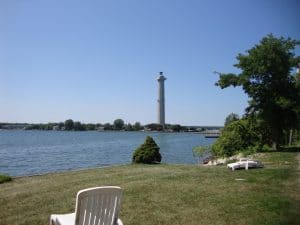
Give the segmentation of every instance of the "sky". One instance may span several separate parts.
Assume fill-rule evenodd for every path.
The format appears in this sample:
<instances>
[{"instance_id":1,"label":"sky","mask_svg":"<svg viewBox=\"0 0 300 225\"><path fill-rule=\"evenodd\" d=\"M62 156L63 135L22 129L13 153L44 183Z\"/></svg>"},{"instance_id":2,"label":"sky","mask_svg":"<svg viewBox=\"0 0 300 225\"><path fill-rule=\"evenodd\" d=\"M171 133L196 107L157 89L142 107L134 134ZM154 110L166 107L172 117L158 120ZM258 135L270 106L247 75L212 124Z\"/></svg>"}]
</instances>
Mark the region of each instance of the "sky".
<instances>
[{"instance_id":1,"label":"sky","mask_svg":"<svg viewBox=\"0 0 300 225\"><path fill-rule=\"evenodd\" d=\"M241 88L233 88L221 89L214 85L219 77L214 71L226 73L239 72L234 66L238 53L244 53L260 41L266 35L272 33L277 37L289 37L300 40L300 1L294 0L229 0L225 1L207 0L86 0L0 0L0 122L22 122L37 123L58 122L71 119L85 123L112 123L116 119L121 118L127 123L141 122L143 124L157 122L158 74L162 71L167 78L165 82L166 116L166 123L186 125L221 126L229 113L243 115L248 99ZM300 55L299 45L294 53Z\"/></svg>"}]
</instances>

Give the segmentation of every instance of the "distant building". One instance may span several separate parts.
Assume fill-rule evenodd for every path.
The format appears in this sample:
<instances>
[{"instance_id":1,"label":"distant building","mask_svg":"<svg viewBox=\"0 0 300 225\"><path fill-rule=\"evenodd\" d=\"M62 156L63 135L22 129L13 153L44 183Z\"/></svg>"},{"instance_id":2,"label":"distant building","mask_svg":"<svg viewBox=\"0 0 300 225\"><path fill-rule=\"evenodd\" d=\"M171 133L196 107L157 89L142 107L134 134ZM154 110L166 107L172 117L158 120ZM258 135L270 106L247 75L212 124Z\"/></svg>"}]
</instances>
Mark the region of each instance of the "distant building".
<instances>
[{"instance_id":1,"label":"distant building","mask_svg":"<svg viewBox=\"0 0 300 225\"><path fill-rule=\"evenodd\" d=\"M96 127L96 130L99 131L104 131L105 129L105 127L104 126L103 126Z\"/></svg>"},{"instance_id":2,"label":"distant building","mask_svg":"<svg viewBox=\"0 0 300 225\"><path fill-rule=\"evenodd\" d=\"M56 131L60 130L60 129L59 125L55 125L55 127L54 125L52 129Z\"/></svg>"}]
</instances>

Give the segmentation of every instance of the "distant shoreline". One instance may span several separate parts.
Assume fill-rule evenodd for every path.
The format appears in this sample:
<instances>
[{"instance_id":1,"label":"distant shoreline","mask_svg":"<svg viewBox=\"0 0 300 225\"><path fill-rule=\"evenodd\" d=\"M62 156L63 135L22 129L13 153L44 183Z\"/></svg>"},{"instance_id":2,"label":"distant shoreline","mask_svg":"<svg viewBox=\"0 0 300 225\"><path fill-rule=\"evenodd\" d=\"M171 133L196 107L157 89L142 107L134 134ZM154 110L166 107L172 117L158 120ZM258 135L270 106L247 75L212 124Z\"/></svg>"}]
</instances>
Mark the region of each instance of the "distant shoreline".
<instances>
[{"instance_id":1,"label":"distant shoreline","mask_svg":"<svg viewBox=\"0 0 300 225\"><path fill-rule=\"evenodd\" d=\"M51 131L49 130L58 131L141 131L164 132L181 132L202 133L210 135L211 134L216 135L214 134L219 133L223 126L184 126L177 124L166 124L163 128L163 126L159 124L153 123L142 125L138 122L132 125L130 123L126 124L124 123L120 125L107 123L103 124L98 123L96 124L86 124L78 122L72 121L72 120L68 120L64 122L54 123L10 123L0 122L0 130L44 130ZM71 121L71 123L71 125L66 122Z\"/></svg>"}]
</instances>

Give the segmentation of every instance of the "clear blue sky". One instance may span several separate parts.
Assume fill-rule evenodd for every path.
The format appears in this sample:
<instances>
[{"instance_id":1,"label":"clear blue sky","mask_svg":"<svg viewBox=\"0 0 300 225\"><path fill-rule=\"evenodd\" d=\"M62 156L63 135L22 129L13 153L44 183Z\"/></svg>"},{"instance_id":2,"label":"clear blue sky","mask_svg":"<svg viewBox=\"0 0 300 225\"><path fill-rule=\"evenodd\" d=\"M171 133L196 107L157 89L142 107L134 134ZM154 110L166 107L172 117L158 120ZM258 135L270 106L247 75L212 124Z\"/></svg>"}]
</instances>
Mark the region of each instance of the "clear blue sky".
<instances>
[{"instance_id":1,"label":"clear blue sky","mask_svg":"<svg viewBox=\"0 0 300 225\"><path fill-rule=\"evenodd\" d=\"M300 2L296 0L229 0L225 1L205 0L89 0L85 1L69 0L0 0L0 122L59 122L70 118L76 121L86 122L112 122L119 117L129 124L138 121L144 124L157 121L157 74L162 70L166 77L166 122L187 125L223 125L225 117L232 112L242 115L247 104L247 97L240 88L230 88L222 90L214 85L219 77L212 71L227 72L238 72L233 66L236 62L236 56L254 46L260 39L271 32L275 35L300 39ZM295 51L299 56L300 48Z\"/></svg>"}]
</instances>

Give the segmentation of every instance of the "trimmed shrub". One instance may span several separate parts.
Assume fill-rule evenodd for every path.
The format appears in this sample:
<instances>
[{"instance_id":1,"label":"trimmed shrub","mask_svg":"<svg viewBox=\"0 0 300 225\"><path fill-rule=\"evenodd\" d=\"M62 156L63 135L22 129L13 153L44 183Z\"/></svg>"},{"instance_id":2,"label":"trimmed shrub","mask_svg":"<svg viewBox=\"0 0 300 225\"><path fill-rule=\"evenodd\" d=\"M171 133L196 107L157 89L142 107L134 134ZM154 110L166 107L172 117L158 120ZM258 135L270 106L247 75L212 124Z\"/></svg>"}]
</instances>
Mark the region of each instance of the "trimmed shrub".
<instances>
[{"instance_id":1,"label":"trimmed shrub","mask_svg":"<svg viewBox=\"0 0 300 225\"><path fill-rule=\"evenodd\" d=\"M134 151L132 161L135 163L137 163L152 164L161 162L161 155L159 152L159 147L155 142L152 137L148 136L147 135L145 142Z\"/></svg>"}]
</instances>

